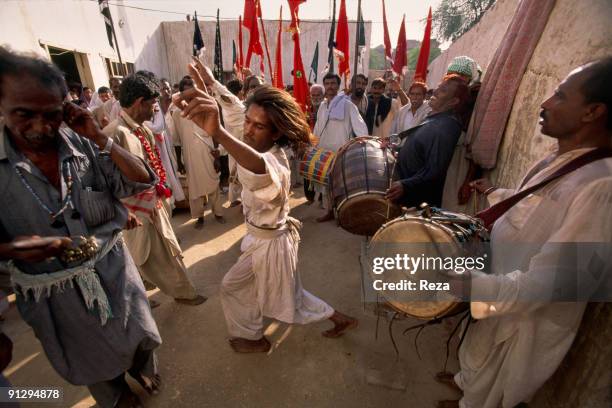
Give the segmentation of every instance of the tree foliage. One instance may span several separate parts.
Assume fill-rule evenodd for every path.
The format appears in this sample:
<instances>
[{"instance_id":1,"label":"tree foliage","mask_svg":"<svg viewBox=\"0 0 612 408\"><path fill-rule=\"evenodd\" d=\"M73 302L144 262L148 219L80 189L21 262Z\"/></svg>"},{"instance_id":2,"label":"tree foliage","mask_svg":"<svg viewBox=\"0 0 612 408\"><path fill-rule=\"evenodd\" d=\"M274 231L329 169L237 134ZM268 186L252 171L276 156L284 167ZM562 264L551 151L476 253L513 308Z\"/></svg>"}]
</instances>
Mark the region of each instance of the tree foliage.
<instances>
[{"instance_id":1,"label":"tree foliage","mask_svg":"<svg viewBox=\"0 0 612 408\"><path fill-rule=\"evenodd\" d=\"M433 24L437 33L437 37L445 42L447 40L454 41L476 24L481 18L484 13L494 4L496 0L443 0L435 10L433 14Z\"/></svg>"}]
</instances>

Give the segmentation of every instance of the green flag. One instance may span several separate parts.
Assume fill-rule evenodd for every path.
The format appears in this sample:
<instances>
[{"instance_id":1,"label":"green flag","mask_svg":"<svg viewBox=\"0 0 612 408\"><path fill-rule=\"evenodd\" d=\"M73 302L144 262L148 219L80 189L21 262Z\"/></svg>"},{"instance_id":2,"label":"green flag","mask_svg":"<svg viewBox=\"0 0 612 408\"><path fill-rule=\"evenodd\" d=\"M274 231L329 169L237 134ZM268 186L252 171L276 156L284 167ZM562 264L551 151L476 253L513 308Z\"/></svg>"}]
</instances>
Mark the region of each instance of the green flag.
<instances>
[{"instance_id":1,"label":"green flag","mask_svg":"<svg viewBox=\"0 0 612 408\"><path fill-rule=\"evenodd\" d=\"M314 83L317 83L318 74L318 70L319 50L319 42L317 42L312 61L310 66L311 70L311 72L309 75L309 82L310 80L311 75L314 71Z\"/></svg>"},{"instance_id":2,"label":"green flag","mask_svg":"<svg viewBox=\"0 0 612 408\"><path fill-rule=\"evenodd\" d=\"M223 74L222 52L221 39L220 27L219 16L219 8L217 11L216 33L215 36L215 47L214 62L213 73L215 77L218 81L222 82Z\"/></svg>"}]
</instances>

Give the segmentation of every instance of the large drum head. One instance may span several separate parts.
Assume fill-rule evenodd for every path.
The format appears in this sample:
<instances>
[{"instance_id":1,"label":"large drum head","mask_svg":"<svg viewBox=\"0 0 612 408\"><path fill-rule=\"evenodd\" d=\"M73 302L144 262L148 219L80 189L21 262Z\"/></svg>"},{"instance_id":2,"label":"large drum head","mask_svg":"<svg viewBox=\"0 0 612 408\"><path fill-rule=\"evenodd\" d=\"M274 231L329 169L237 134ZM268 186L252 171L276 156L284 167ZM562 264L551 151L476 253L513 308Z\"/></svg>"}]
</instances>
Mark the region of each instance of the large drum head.
<instances>
[{"instance_id":1,"label":"large drum head","mask_svg":"<svg viewBox=\"0 0 612 408\"><path fill-rule=\"evenodd\" d=\"M450 230L439 224L427 219L416 216L405 215L383 226L374 236L369 244L368 255L370 262L375 258L395 258L398 254L402 258L404 254L412 258L441 258L457 256L463 252L461 245L457 242ZM457 303L457 299L442 291L432 290L380 290L379 292L392 307L401 312L420 319L428 320L448 314L462 305ZM373 268L369 268L372 280L381 280L385 283L399 284L406 281L413 282L416 288L421 288L421 279L431 283L441 281L439 273L434 270L419 270L412 274L409 270L401 269L388 269L379 274L374 273ZM420 299L412 302L411 299Z\"/></svg>"}]
</instances>

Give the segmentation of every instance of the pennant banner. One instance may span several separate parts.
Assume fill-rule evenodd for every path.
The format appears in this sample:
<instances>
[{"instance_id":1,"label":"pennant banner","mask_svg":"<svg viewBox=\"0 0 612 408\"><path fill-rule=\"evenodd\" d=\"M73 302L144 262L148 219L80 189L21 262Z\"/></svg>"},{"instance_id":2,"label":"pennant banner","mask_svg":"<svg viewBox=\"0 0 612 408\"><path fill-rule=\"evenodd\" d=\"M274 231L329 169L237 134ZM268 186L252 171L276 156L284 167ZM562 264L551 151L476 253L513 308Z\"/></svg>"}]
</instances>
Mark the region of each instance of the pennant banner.
<instances>
[{"instance_id":1,"label":"pennant banner","mask_svg":"<svg viewBox=\"0 0 612 408\"><path fill-rule=\"evenodd\" d=\"M215 39L215 49L214 62L213 73L216 79L222 83L223 83L223 71L222 52L221 35L220 31L219 12L219 8L217 11L217 17Z\"/></svg>"}]
</instances>

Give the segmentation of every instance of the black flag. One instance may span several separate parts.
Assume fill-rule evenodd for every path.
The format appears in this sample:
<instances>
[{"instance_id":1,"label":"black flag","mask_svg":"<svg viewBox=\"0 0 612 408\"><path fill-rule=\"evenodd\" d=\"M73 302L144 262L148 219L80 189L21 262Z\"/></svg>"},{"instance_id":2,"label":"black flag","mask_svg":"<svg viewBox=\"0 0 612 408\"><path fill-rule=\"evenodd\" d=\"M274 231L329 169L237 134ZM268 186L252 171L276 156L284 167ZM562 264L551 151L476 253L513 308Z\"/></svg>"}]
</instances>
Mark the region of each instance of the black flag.
<instances>
[{"instance_id":1,"label":"black flag","mask_svg":"<svg viewBox=\"0 0 612 408\"><path fill-rule=\"evenodd\" d=\"M99 5L100 7L100 11L104 18L109 44L114 50L112 22L111 19L110 11L107 0L98 0Z\"/></svg>"},{"instance_id":2,"label":"black flag","mask_svg":"<svg viewBox=\"0 0 612 408\"><path fill-rule=\"evenodd\" d=\"M204 49L204 44L199 26L197 18L197 14L198 13L194 12L194 24L195 24L193 40L193 56L198 56L199 52L203 47Z\"/></svg>"},{"instance_id":3,"label":"black flag","mask_svg":"<svg viewBox=\"0 0 612 408\"><path fill-rule=\"evenodd\" d=\"M336 20L335 16L336 10L336 0L333 1L333 6L332 23L329 36L328 43L329 52L328 55L328 63L326 69L329 73L334 73L334 54L335 42Z\"/></svg>"},{"instance_id":4,"label":"black flag","mask_svg":"<svg viewBox=\"0 0 612 408\"><path fill-rule=\"evenodd\" d=\"M215 36L215 49L214 62L213 73L215 77L218 81L222 82L223 72L222 53L221 38L219 16L219 8L217 11L216 33Z\"/></svg>"}]
</instances>

